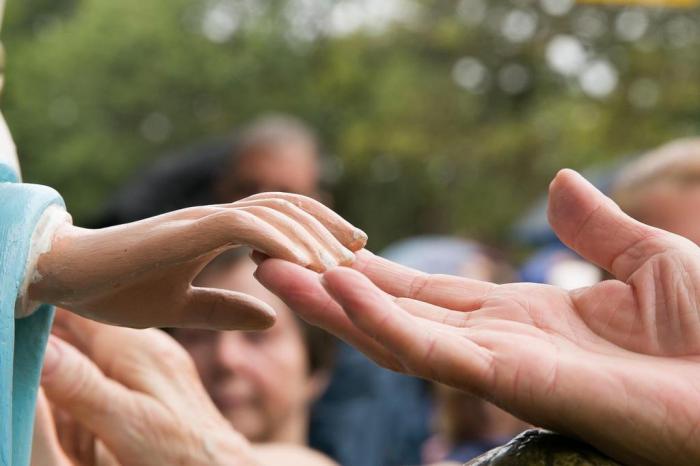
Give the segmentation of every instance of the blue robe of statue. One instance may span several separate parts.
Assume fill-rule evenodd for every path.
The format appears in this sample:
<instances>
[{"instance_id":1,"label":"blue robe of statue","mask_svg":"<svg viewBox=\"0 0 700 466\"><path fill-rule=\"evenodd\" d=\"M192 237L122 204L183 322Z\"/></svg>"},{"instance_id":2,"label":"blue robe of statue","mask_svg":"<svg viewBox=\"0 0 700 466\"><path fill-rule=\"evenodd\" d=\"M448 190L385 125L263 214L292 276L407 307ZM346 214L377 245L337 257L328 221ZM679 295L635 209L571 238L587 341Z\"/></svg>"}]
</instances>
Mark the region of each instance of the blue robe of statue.
<instances>
[{"instance_id":1,"label":"blue robe of statue","mask_svg":"<svg viewBox=\"0 0 700 466\"><path fill-rule=\"evenodd\" d=\"M29 317L15 321L15 302L23 280L32 234L38 221L48 206L55 205L63 206L63 201L56 191L48 187L20 183L18 174L8 165L0 163L0 466L28 466L30 459L31 441L36 399L42 361L49 330L53 316L53 309L46 304Z\"/></svg>"}]
</instances>

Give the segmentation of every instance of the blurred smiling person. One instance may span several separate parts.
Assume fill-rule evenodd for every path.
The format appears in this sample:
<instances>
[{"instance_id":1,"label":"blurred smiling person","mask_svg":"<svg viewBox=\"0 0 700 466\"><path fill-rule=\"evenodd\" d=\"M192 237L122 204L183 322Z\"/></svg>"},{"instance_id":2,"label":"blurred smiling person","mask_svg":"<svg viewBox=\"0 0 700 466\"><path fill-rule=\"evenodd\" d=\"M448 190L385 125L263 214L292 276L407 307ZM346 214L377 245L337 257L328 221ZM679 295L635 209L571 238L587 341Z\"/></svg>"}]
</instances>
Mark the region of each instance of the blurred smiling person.
<instances>
[{"instance_id":1,"label":"blurred smiling person","mask_svg":"<svg viewBox=\"0 0 700 466\"><path fill-rule=\"evenodd\" d=\"M334 339L324 331L305 323L291 312L279 299L260 285L252 275L256 265L245 255L228 253L218 258L204 270L198 279L199 286L229 289L256 297L271 305L277 313L277 322L269 330L252 332L175 329L170 332L191 355L206 389L225 418L249 441L257 443L280 443L307 444L310 405L323 393L328 381L333 359Z\"/></svg>"}]
</instances>

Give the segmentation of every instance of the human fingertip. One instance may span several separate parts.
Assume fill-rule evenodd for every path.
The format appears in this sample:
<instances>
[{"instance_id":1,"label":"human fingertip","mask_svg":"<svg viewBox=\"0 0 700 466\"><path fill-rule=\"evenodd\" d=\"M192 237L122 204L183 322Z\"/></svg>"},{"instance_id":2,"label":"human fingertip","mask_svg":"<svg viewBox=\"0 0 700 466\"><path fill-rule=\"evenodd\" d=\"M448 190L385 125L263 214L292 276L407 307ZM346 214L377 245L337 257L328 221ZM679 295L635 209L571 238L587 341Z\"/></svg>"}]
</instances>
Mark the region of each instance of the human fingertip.
<instances>
[{"instance_id":1,"label":"human fingertip","mask_svg":"<svg viewBox=\"0 0 700 466\"><path fill-rule=\"evenodd\" d=\"M242 310L228 318L221 318L207 322L203 324L199 322L195 324L186 326L193 328L199 328L218 331L255 331L268 329L276 323L277 319L277 315L275 311L260 305L254 309Z\"/></svg>"},{"instance_id":2,"label":"human fingertip","mask_svg":"<svg viewBox=\"0 0 700 466\"><path fill-rule=\"evenodd\" d=\"M266 287L269 287L272 283L270 279L270 273L274 276L274 272L269 272L272 267L273 271L276 263L284 261L277 259L269 259L260 263L256 269L253 273L254 278L261 284Z\"/></svg>"},{"instance_id":3,"label":"human fingertip","mask_svg":"<svg viewBox=\"0 0 700 466\"><path fill-rule=\"evenodd\" d=\"M258 309L264 317L271 327L277 319L277 313L274 308L266 303L261 302Z\"/></svg>"},{"instance_id":4,"label":"human fingertip","mask_svg":"<svg viewBox=\"0 0 700 466\"><path fill-rule=\"evenodd\" d=\"M268 328L272 326L276 323L278 314L272 306L256 298L248 296L246 300L240 308L235 312L222 315L220 321L216 321L212 323L213 330L260 330Z\"/></svg>"},{"instance_id":5,"label":"human fingertip","mask_svg":"<svg viewBox=\"0 0 700 466\"><path fill-rule=\"evenodd\" d=\"M560 169L557 174L557 176L580 176L578 172L576 170L567 167Z\"/></svg>"},{"instance_id":6,"label":"human fingertip","mask_svg":"<svg viewBox=\"0 0 700 466\"><path fill-rule=\"evenodd\" d=\"M352 241L348 246L352 251L356 251L362 249L367 243L368 239L368 235L362 230L355 228L352 235Z\"/></svg>"},{"instance_id":7,"label":"human fingertip","mask_svg":"<svg viewBox=\"0 0 700 466\"><path fill-rule=\"evenodd\" d=\"M238 322L231 328L226 330L251 330L255 331L260 330L265 330L270 328L275 325L277 319L277 315L274 311L271 313L261 313L258 318L253 321L249 322L245 324Z\"/></svg>"},{"instance_id":8,"label":"human fingertip","mask_svg":"<svg viewBox=\"0 0 700 466\"><path fill-rule=\"evenodd\" d=\"M556 186L562 182L568 177L570 177L573 170L565 168L558 170L558 171L552 179L549 185L549 191L553 190Z\"/></svg>"},{"instance_id":9,"label":"human fingertip","mask_svg":"<svg viewBox=\"0 0 700 466\"><path fill-rule=\"evenodd\" d=\"M354 271L352 269L345 267L336 267L320 275L320 280L322 285L329 293L333 294L333 292L338 286L348 279L352 280L355 277L352 277Z\"/></svg>"}]
</instances>

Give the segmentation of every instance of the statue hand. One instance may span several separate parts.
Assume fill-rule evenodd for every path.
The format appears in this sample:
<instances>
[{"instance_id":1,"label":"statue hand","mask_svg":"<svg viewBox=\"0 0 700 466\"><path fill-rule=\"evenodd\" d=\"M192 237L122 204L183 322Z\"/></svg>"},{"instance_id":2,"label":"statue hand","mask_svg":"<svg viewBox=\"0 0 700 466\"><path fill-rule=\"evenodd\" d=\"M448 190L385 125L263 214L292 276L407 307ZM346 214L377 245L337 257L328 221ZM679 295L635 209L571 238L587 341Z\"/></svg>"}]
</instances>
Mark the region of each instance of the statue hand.
<instances>
[{"instance_id":1,"label":"statue hand","mask_svg":"<svg viewBox=\"0 0 700 466\"><path fill-rule=\"evenodd\" d=\"M269 256L281 258L320 272L339 264L349 264L355 259L351 251L364 247L366 236L320 203L298 195L278 193L263 193L232 204L189 208L129 224L96 230L78 228L66 223L57 230L50 251L39 257L37 269L40 280L30 285L28 295L31 300L59 305L84 316L100 321L134 327L164 326L221 329L258 329L273 325L275 314L271 307L255 298L231 291L194 287L190 283L206 264L223 251L235 246L246 245Z\"/></svg>"},{"instance_id":2,"label":"statue hand","mask_svg":"<svg viewBox=\"0 0 700 466\"><path fill-rule=\"evenodd\" d=\"M277 259L264 261L255 276L306 319L340 336L388 368L449 384L488 399L528 422L581 438L612 457L630 464L700 464L700 443L698 439L700 389L700 249L686 239L636 222L574 172L562 171L550 186L549 221L562 241L588 259L612 273L617 279L570 292L546 285L526 284L497 285L454 277L425 275L362 252L352 269L340 267L323 274L323 285L315 273Z\"/></svg>"}]
</instances>

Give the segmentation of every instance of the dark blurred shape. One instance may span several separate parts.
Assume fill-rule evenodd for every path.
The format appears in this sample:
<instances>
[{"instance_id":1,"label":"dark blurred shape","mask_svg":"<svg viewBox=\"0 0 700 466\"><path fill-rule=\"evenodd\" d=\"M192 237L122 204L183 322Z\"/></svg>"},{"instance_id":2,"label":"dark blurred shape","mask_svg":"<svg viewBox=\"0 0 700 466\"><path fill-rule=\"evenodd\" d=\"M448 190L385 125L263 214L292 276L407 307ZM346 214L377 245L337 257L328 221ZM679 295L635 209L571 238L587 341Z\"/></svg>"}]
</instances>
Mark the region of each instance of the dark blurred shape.
<instances>
[{"instance_id":1,"label":"dark blurred shape","mask_svg":"<svg viewBox=\"0 0 700 466\"><path fill-rule=\"evenodd\" d=\"M132 179L110 199L102 213L90 226L94 228L101 228L135 221L174 210L199 205L213 204L218 202L213 188L217 180L235 154L235 144L233 139L222 139L212 140L160 158L150 167Z\"/></svg>"},{"instance_id":2,"label":"dark blurred shape","mask_svg":"<svg viewBox=\"0 0 700 466\"><path fill-rule=\"evenodd\" d=\"M544 465L567 466L620 466L620 464L607 457L592 447L580 441L551 432L539 429L532 429L523 433L505 445L495 449L469 462L464 466L535 466Z\"/></svg>"},{"instance_id":3,"label":"dark blurred shape","mask_svg":"<svg viewBox=\"0 0 700 466\"><path fill-rule=\"evenodd\" d=\"M326 453L344 466L363 466L370 465L397 466L409 464L419 464L421 459L420 447L429 434L427 423L429 406L426 402L427 396L427 385L420 380L389 371L378 366L354 348L342 342L338 348L335 371L328 390L312 410L310 430L310 446Z\"/></svg>"},{"instance_id":4,"label":"dark blurred shape","mask_svg":"<svg viewBox=\"0 0 700 466\"><path fill-rule=\"evenodd\" d=\"M427 463L452 461L461 463L476 457L511 440L514 436L526 429L528 425L494 405L485 401L478 397L445 385L434 384L435 420L436 435L425 445L423 452ZM432 457L436 453L442 453Z\"/></svg>"}]
</instances>

